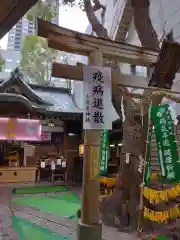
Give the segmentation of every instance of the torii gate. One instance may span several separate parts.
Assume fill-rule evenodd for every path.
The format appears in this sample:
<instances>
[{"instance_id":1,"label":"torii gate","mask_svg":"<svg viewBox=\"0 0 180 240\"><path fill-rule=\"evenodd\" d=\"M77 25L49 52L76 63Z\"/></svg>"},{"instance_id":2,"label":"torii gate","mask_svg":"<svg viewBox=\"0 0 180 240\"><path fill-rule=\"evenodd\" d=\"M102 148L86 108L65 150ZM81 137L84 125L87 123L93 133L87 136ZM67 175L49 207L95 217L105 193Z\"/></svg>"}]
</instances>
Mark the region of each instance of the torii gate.
<instances>
[{"instance_id":1,"label":"torii gate","mask_svg":"<svg viewBox=\"0 0 180 240\"><path fill-rule=\"evenodd\" d=\"M146 66L150 66L156 62L158 58L158 52L127 44L100 38L98 38L63 28L51 23L38 19L38 36L45 37L48 41L48 46L54 49L81 55L89 56L89 64L99 66L103 66L103 60L115 60L121 62L137 65ZM90 150L91 147L95 147L99 149L100 145L100 130L86 130L84 142L85 142L84 156L83 179L82 213L81 220L82 221L79 225L78 240L90 239L97 240L101 240L101 224L99 224L98 207L99 209L99 186L96 180L91 179L92 158ZM148 85L147 79L143 77L136 77L128 75L120 75L120 71L112 68L112 84L138 88L146 89ZM73 66L56 63L53 64L52 76L55 77L79 80L83 80L83 68L80 66ZM180 47L178 44L176 53L180 53ZM169 64L166 68L173 68L173 65ZM173 73L177 71L177 62L176 64ZM159 65L157 66L157 71L161 69L158 68L161 63L159 60ZM153 87L151 90L155 90ZM173 60L174 54L172 58Z\"/></svg>"}]
</instances>

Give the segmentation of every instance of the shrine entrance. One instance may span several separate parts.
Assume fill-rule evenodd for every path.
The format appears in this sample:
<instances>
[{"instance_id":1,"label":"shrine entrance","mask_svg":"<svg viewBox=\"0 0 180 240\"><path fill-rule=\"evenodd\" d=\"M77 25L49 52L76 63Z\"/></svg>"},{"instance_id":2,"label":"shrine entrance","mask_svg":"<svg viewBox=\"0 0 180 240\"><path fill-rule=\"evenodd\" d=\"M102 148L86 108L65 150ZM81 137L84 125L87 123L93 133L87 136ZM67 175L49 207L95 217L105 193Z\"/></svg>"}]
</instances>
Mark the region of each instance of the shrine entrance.
<instances>
[{"instance_id":1,"label":"shrine entrance","mask_svg":"<svg viewBox=\"0 0 180 240\"><path fill-rule=\"evenodd\" d=\"M83 183L81 217L78 227L78 240L89 239L100 240L102 235L102 226L99 220L99 198L100 194L99 177L101 174L101 169L105 170L106 161L103 162L101 156L101 146L100 137L103 131L111 129L112 122L110 117L112 108L111 101L111 95L113 104L121 106L123 95L123 100L126 104L127 112L127 122L126 130L132 130L132 135L139 133L139 141L136 149L133 144L124 144L123 149L130 156L129 161L134 158L134 163L141 163L143 170L144 168L144 160L142 156L144 153L144 136L147 135L140 131L146 128L139 122L140 108L136 109L133 99L137 97L136 94L131 93L123 87L129 87L145 89L144 96L146 100L143 109L142 117L143 121L147 115L149 100L148 96L152 97L151 102L153 106L161 104L163 94L159 93L160 88L153 88L140 86L132 81L137 78L121 74L118 63L121 62L138 65L149 66L156 63L154 72L152 78L160 76L162 80L167 77L171 77L175 75L179 61L176 56L178 51L180 54L180 45L169 42L164 43L159 56L157 52L134 46L94 37L68 30L42 20L38 19L38 35L42 37L47 38L49 47L59 50L82 55L88 56L89 60L88 66L78 65L80 66L73 66L54 63L52 73L53 77L65 78L82 81L84 82L83 86L86 94L84 98L84 154ZM139 199L139 181L142 181L142 175L144 176L144 170L141 172L138 178L133 165L131 182L126 180L129 195L129 199L127 199L130 222L131 226L137 227ZM169 58L171 52L171 65L167 65L165 60ZM126 172L130 176L129 168L127 165ZM144 187L142 183L141 194L141 200ZM142 214L142 203L141 201L140 218ZM178 93L168 90L164 90L169 93ZM121 116L121 110L117 113Z\"/></svg>"}]
</instances>

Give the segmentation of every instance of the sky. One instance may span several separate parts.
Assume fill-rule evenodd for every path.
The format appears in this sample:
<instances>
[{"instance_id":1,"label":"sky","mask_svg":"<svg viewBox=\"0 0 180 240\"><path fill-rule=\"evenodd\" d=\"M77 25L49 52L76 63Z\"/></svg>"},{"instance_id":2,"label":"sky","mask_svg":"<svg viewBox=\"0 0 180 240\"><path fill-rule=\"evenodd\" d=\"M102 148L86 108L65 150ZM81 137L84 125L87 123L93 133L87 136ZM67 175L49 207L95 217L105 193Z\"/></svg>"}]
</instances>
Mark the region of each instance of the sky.
<instances>
[{"instance_id":1,"label":"sky","mask_svg":"<svg viewBox=\"0 0 180 240\"><path fill-rule=\"evenodd\" d=\"M86 14L83 12L77 7L69 8L71 7L66 7L62 6L64 7L60 7L59 18L59 25L76 31L83 32L85 31L88 25L88 21L86 17ZM8 34L6 34L3 39L0 40L0 46L2 49L6 49L7 48L7 44Z\"/></svg>"}]
</instances>

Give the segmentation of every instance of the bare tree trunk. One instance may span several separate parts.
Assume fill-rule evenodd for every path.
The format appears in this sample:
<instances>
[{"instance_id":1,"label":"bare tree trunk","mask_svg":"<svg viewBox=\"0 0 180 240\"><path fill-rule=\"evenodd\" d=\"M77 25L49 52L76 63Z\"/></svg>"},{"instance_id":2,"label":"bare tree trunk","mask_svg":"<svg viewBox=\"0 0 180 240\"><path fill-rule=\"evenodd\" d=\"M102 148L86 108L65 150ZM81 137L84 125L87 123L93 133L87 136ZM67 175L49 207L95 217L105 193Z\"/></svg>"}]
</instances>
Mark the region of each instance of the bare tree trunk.
<instances>
[{"instance_id":1,"label":"bare tree trunk","mask_svg":"<svg viewBox=\"0 0 180 240\"><path fill-rule=\"evenodd\" d=\"M107 31L107 29L103 27L103 26L97 18L95 14L94 9L98 10L100 6L98 5L97 7L97 5L99 1L94 1L95 6L94 7L94 8L93 7L91 3L91 0L84 0L84 8L88 19L92 27L92 30L96 33L98 37L107 38L109 38Z\"/></svg>"},{"instance_id":2,"label":"bare tree trunk","mask_svg":"<svg viewBox=\"0 0 180 240\"><path fill-rule=\"evenodd\" d=\"M101 206L100 210L105 220L109 219L109 215L114 220L117 216L120 220L121 226L131 226L134 230L137 226L137 221L139 201L139 186L142 180L142 176L138 173L139 159L140 154L144 157L146 132L140 122L140 106L137 110L137 103L134 108L132 99L124 98L124 106L126 118L125 122L123 124L123 147L122 152L127 153L131 153L129 165L127 164L123 158L121 160L123 164L122 165L121 184L111 196L105 198ZM154 49L158 49L158 37L152 25L149 14L149 0L131 0L134 13L134 21L137 32L143 47ZM100 23L95 15L94 10L95 9L100 8L99 1L94 1L94 9L90 0L84 0L84 5L86 14L94 32L100 37L109 38L107 31L101 23ZM112 103L120 117L122 120L121 103L122 97L116 84L113 84L112 89ZM120 80L121 74L119 69L119 79L117 79L117 84ZM119 64L115 63L117 69Z\"/></svg>"}]
</instances>

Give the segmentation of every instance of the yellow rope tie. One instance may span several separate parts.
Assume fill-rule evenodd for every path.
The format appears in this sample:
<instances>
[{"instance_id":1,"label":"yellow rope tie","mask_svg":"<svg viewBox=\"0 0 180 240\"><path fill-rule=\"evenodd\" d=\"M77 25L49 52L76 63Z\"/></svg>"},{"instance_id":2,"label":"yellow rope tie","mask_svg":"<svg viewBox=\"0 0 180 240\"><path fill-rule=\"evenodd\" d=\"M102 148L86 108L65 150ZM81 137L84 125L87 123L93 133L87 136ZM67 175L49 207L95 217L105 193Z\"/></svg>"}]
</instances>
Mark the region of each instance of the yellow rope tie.
<instances>
[{"instance_id":1,"label":"yellow rope tie","mask_svg":"<svg viewBox=\"0 0 180 240\"><path fill-rule=\"evenodd\" d=\"M138 230L142 232L142 225L141 220L142 218L141 214L143 210L144 217L147 218L152 221L159 222L166 222L170 219L174 219L180 216L180 214L179 205L178 205L171 209L163 212L156 212L149 209L143 206L143 195L151 202L156 204L160 201L166 201L170 198L175 198L175 197L180 195L180 186L179 184L173 188L169 190L158 192L155 190L149 189L146 187L144 187L144 181L141 185L140 209L140 213L138 219ZM177 103L180 103L180 98L178 97L168 89L164 91L165 90L160 90L156 88L150 90L152 91L149 95L145 95L133 93L118 85L118 89L122 92L121 93L124 97L125 98L132 98L141 99L141 103L145 106L147 106L152 103L152 97L161 96L171 100ZM158 178L157 174L156 176L152 176L152 178ZM143 99L146 102L142 103Z\"/></svg>"},{"instance_id":2,"label":"yellow rope tie","mask_svg":"<svg viewBox=\"0 0 180 240\"><path fill-rule=\"evenodd\" d=\"M118 86L119 89L123 95L123 96L127 97L140 99L147 100L149 102L151 102L152 97L157 96L162 96L167 98L178 103L180 103L180 98L178 97L173 93L171 93L171 91L167 89L166 91L162 90L158 90L155 88L153 92L148 95L145 96L145 95L129 92L122 87Z\"/></svg>"},{"instance_id":3,"label":"yellow rope tie","mask_svg":"<svg viewBox=\"0 0 180 240\"><path fill-rule=\"evenodd\" d=\"M145 207L144 208L143 214L145 219L147 219L157 223L166 223L170 220L174 220L178 217L180 217L180 213L179 204L174 207L168 210L161 212L157 212L152 210Z\"/></svg>"},{"instance_id":4,"label":"yellow rope tie","mask_svg":"<svg viewBox=\"0 0 180 240\"><path fill-rule=\"evenodd\" d=\"M171 188L172 189L162 190L154 190L149 188L145 186L143 190L143 194L146 199L152 204L157 204L163 201L167 201L166 202L170 200L170 199L174 199L179 196L180 196L180 184L177 184L177 185Z\"/></svg>"}]
</instances>

